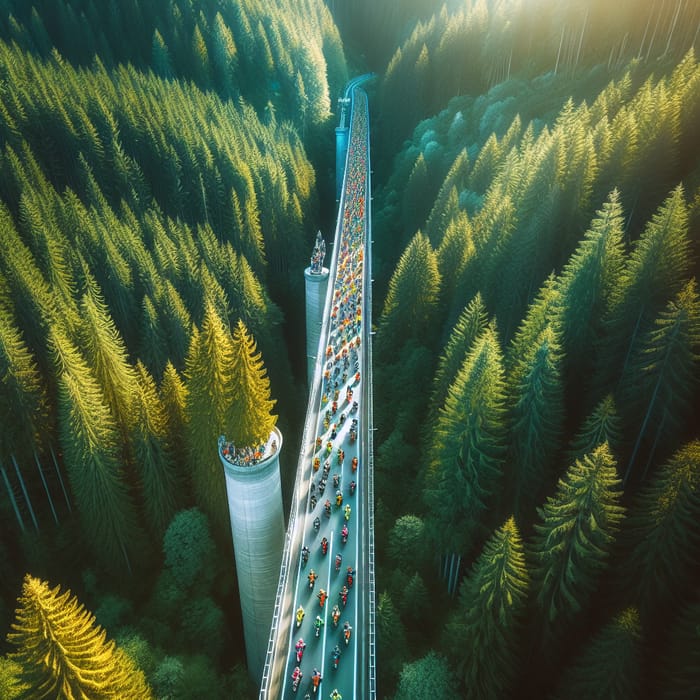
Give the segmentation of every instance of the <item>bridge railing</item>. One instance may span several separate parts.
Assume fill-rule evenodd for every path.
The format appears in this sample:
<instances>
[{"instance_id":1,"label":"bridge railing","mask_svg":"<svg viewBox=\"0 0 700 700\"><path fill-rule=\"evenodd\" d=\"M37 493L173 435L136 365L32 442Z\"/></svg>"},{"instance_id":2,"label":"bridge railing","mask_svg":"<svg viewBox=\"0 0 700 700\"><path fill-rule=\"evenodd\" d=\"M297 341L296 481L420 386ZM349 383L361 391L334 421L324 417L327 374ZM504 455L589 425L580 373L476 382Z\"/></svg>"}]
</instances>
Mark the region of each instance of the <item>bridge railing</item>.
<instances>
[{"instance_id":1,"label":"bridge railing","mask_svg":"<svg viewBox=\"0 0 700 700\"><path fill-rule=\"evenodd\" d=\"M277 683L281 687L282 678L273 677L276 647L280 645L286 650L292 615L291 605L293 601L284 599L290 570L294 570L295 564L291 559L299 538L303 538L303 533L297 530L297 519L301 507L306 509L307 499L303 491L306 485L306 473L310 466L315 438L322 383L321 379L325 360L325 349L328 343L330 319L337 267L337 253L342 233L342 213L344 209L347 174L347 153L333 244L328 286L324 303L321 330L307 406L288 524L286 533L279 579L265 661L261 681L259 700L272 700L276 697ZM286 629L281 623L287 622ZM283 673L284 666L280 664Z\"/></svg>"}]
</instances>

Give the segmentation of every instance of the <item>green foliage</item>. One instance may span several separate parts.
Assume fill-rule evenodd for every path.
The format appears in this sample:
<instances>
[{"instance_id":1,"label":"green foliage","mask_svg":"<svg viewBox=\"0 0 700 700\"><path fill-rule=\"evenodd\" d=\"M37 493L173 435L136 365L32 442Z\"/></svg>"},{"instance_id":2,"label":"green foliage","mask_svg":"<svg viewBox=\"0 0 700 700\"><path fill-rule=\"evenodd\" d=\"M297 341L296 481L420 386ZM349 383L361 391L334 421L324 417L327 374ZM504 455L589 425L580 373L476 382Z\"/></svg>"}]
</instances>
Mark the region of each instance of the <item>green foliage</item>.
<instances>
[{"instance_id":1,"label":"green foliage","mask_svg":"<svg viewBox=\"0 0 700 700\"><path fill-rule=\"evenodd\" d=\"M571 460L581 459L587 454L593 452L595 448L604 443L608 444L613 454L617 454L621 441L622 425L612 395L607 395L598 404L584 421L579 430L572 441L569 456Z\"/></svg>"},{"instance_id":2,"label":"green foliage","mask_svg":"<svg viewBox=\"0 0 700 700\"><path fill-rule=\"evenodd\" d=\"M376 620L377 646L378 651L377 658L377 666L381 678L394 684L401 669L402 659L406 657L407 647L405 630L392 600L388 592L382 592L379 597L377 603Z\"/></svg>"},{"instance_id":3,"label":"green foliage","mask_svg":"<svg viewBox=\"0 0 700 700\"><path fill-rule=\"evenodd\" d=\"M445 658L432 651L423 657L410 663L404 664L400 676L395 699L411 698L413 700L453 700L457 695L457 684Z\"/></svg>"},{"instance_id":4,"label":"green foliage","mask_svg":"<svg viewBox=\"0 0 700 700\"><path fill-rule=\"evenodd\" d=\"M424 497L431 514L431 529L441 551L467 553L483 530L482 514L493 501L492 497L501 479L505 447L504 387L501 349L494 328L488 327L475 342L448 392L444 408L440 411L431 451L431 460L425 484Z\"/></svg>"},{"instance_id":5,"label":"green foliage","mask_svg":"<svg viewBox=\"0 0 700 700\"><path fill-rule=\"evenodd\" d=\"M513 516L494 532L474 564L469 578L462 584L458 611L449 623L447 632L454 657L459 667L470 697L481 698L508 697L517 671L518 655L518 632L528 593L529 579L526 567L524 546L515 521ZM466 649L470 650L466 656L461 652Z\"/></svg>"},{"instance_id":6,"label":"green foliage","mask_svg":"<svg viewBox=\"0 0 700 700\"><path fill-rule=\"evenodd\" d=\"M543 507L538 510L541 522L535 525L536 534L532 550L535 563L532 575L537 604L544 616L543 623L550 636L553 624L560 628L578 612L585 608L591 595L595 589L601 572L606 568L609 552L624 511L618 504L621 496L620 483L617 473L615 460L605 442L569 467L565 476L559 481L555 495L548 497Z\"/></svg>"},{"instance_id":7,"label":"green foliage","mask_svg":"<svg viewBox=\"0 0 700 700\"><path fill-rule=\"evenodd\" d=\"M60 587L50 589L47 583L26 575L21 596L18 600L17 618L7 639L17 648L10 656L21 666L21 680L30 687L27 697L40 698L62 697L71 698L102 698L113 697L115 692L127 697L152 698L143 675L124 652L116 647L114 641L106 641L106 634L95 622L94 616L85 609L69 591L60 592Z\"/></svg>"},{"instance_id":8,"label":"green foliage","mask_svg":"<svg viewBox=\"0 0 700 700\"><path fill-rule=\"evenodd\" d=\"M397 519L388 536L388 555L392 562L406 573L416 570L421 570L426 560L427 550L425 535L425 526L423 520L415 515L404 515Z\"/></svg>"},{"instance_id":9,"label":"green foliage","mask_svg":"<svg viewBox=\"0 0 700 700\"><path fill-rule=\"evenodd\" d=\"M8 700L17 700L25 694L29 688L20 679L22 667L18 662L5 657L0 657L0 696Z\"/></svg>"},{"instance_id":10,"label":"green foliage","mask_svg":"<svg viewBox=\"0 0 700 700\"><path fill-rule=\"evenodd\" d=\"M613 700L622 700L640 695L640 672L642 631L638 611L634 608L628 608L615 617L586 645L571 667L565 670L554 698L579 698L583 700L591 700L602 698Z\"/></svg>"},{"instance_id":11,"label":"green foliage","mask_svg":"<svg viewBox=\"0 0 700 700\"><path fill-rule=\"evenodd\" d=\"M438 298L440 283L440 279L435 254L426 236L418 232L413 238L402 255L389 285L389 289L379 323L377 342L378 352L388 360L394 350L403 346L409 338L426 339L429 345L433 344L431 321Z\"/></svg>"},{"instance_id":12,"label":"green foliage","mask_svg":"<svg viewBox=\"0 0 700 700\"><path fill-rule=\"evenodd\" d=\"M700 604L696 601L682 606L668 633L668 641L664 653L659 656L657 667L658 684L657 688L659 697L670 700L692 697L700 683Z\"/></svg>"},{"instance_id":13,"label":"green foliage","mask_svg":"<svg viewBox=\"0 0 700 700\"><path fill-rule=\"evenodd\" d=\"M171 573L174 580L183 590L188 590L196 584L211 580L214 563L215 547L210 532L206 516L199 509L194 508L177 513L168 527L163 539L163 549L165 557L165 565Z\"/></svg>"},{"instance_id":14,"label":"green foliage","mask_svg":"<svg viewBox=\"0 0 700 700\"><path fill-rule=\"evenodd\" d=\"M625 538L632 547L621 571L625 571L623 586L634 596L644 614L653 614L682 598L682 592L692 586L693 574L700 562L700 539L695 524L700 516L700 441L694 440L681 448L665 463L642 489L631 508L625 530Z\"/></svg>"}]
</instances>

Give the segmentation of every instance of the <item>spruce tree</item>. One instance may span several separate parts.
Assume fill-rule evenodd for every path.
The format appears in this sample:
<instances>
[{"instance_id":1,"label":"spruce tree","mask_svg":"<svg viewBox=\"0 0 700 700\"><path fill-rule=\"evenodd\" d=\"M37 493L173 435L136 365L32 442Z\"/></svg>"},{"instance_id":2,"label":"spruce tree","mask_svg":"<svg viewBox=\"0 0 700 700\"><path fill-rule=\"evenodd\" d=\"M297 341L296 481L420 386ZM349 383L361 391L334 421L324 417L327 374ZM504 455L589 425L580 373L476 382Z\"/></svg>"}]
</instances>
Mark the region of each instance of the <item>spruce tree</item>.
<instances>
[{"instance_id":1,"label":"spruce tree","mask_svg":"<svg viewBox=\"0 0 700 700\"><path fill-rule=\"evenodd\" d=\"M232 352L232 404L227 417L227 428L231 437L238 446L253 446L266 441L276 422L276 417L271 412L275 401L270 399L270 384L261 357L261 353L257 352L254 339L250 336L244 323L240 319L233 333Z\"/></svg>"},{"instance_id":2,"label":"spruce tree","mask_svg":"<svg viewBox=\"0 0 700 700\"><path fill-rule=\"evenodd\" d=\"M542 333L537 343L522 361L523 366L516 374L522 378L517 386L510 387L511 415L511 425L508 461L515 474L515 513L521 521L529 520L534 507L550 480L550 470L559 447L564 425L564 389L561 373L562 359L557 332L549 325Z\"/></svg>"},{"instance_id":3,"label":"spruce tree","mask_svg":"<svg viewBox=\"0 0 700 700\"><path fill-rule=\"evenodd\" d=\"M68 590L62 593L59 586L51 589L48 583L26 574L12 629L7 640L17 648L10 656L21 665L20 680L30 688L23 697L35 699L43 698L50 699L58 697L68 700L99 700L103 698L151 698L152 694L143 674L129 657L110 640L106 640L106 632L95 622L95 618Z\"/></svg>"},{"instance_id":4,"label":"spruce tree","mask_svg":"<svg viewBox=\"0 0 700 700\"><path fill-rule=\"evenodd\" d=\"M620 576L623 587L638 600L642 613L652 615L673 605L693 586L695 572L700 564L700 537L696 525L700 518L700 441L694 440L681 448L666 462L642 489L631 507L623 538L632 548L620 570L624 577Z\"/></svg>"},{"instance_id":5,"label":"spruce tree","mask_svg":"<svg viewBox=\"0 0 700 700\"><path fill-rule=\"evenodd\" d=\"M622 429L620 418L612 395L608 394L597 405L583 423L578 432L572 440L569 452L570 460L574 460L582 458L603 443L607 442L613 454L617 454L621 443Z\"/></svg>"},{"instance_id":6,"label":"spruce tree","mask_svg":"<svg viewBox=\"0 0 700 700\"><path fill-rule=\"evenodd\" d=\"M556 641L555 631L585 608L596 587L599 575L606 568L608 556L624 511L619 504L621 492L615 461L605 443L589 454L573 463L559 482L554 496L548 497L543 507L538 510L541 522L535 525L536 533L532 549L535 564L532 576L537 605L542 612L545 631L544 643Z\"/></svg>"},{"instance_id":7,"label":"spruce tree","mask_svg":"<svg viewBox=\"0 0 700 700\"><path fill-rule=\"evenodd\" d=\"M140 483L143 507L152 530L156 537L162 536L176 509L177 480L175 466L167 449L167 419L164 407L157 391L155 381L140 361L136 365L137 383L137 392L134 404L135 418L131 439L136 468Z\"/></svg>"},{"instance_id":8,"label":"spruce tree","mask_svg":"<svg viewBox=\"0 0 700 700\"><path fill-rule=\"evenodd\" d=\"M625 406L628 422L636 431L636 439L625 472L626 482L636 464L643 441L649 445L641 476L644 477L656 451L665 449L682 435L691 410L694 390L698 383L698 363L700 359L700 300L695 279L691 279L659 315L653 327L642 340L630 362L620 388L621 404Z\"/></svg>"},{"instance_id":9,"label":"spruce tree","mask_svg":"<svg viewBox=\"0 0 700 700\"><path fill-rule=\"evenodd\" d=\"M630 607L619 614L604 627L585 647L564 672L553 698L559 700L574 698L581 700L625 700L639 696L640 690L642 629L638 609Z\"/></svg>"},{"instance_id":10,"label":"spruce tree","mask_svg":"<svg viewBox=\"0 0 700 700\"><path fill-rule=\"evenodd\" d=\"M468 553L483 526L483 515L493 496L502 475L506 433L504 410L504 388L501 350L494 329L490 326L477 340L450 388L444 406L438 417L424 492L424 499L431 513L430 523L440 546L440 551Z\"/></svg>"},{"instance_id":11,"label":"spruce tree","mask_svg":"<svg viewBox=\"0 0 700 700\"><path fill-rule=\"evenodd\" d=\"M233 428L230 422L230 409L233 398L233 374L232 339L212 303L207 300L201 332L194 327L187 357L185 374L187 385L186 426L185 434L187 447L188 469L197 503L210 519L213 527L219 534L228 532L228 509L223 471L217 452L218 437Z\"/></svg>"},{"instance_id":12,"label":"spruce tree","mask_svg":"<svg viewBox=\"0 0 700 700\"><path fill-rule=\"evenodd\" d=\"M521 617L524 612L528 595L529 577L526 567L524 546L514 519L510 517L487 541L469 576L461 586L459 607L448 624L450 646L457 662L469 697L489 699L512 697L514 679L517 675L519 645L518 638Z\"/></svg>"},{"instance_id":13,"label":"spruce tree","mask_svg":"<svg viewBox=\"0 0 700 700\"><path fill-rule=\"evenodd\" d=\"M440 278L435 254L426 236L419 232L413 238L402 255L392 276L378 327L377 351L389 360L391 352L398 352L409 338L420 339L429 346L435 344L432 329L440 285Z\"/></svg>"},{"instance_id":14,"label":"spruce tree","mask_svg":"<svg viewBox=\"0 0 700 700\"><path fill-rule=\"evenodd\" d=\"M51 344L55 354L59 378L58 395L58 425L60 442L71 488L79 511L85 536L97 557L107 565L115 566L124 559L129 568L133 558L130 554L141 547L140 534L137 529L135 511L124 476L121 460L121 441L116 424L96 378L76 349L59 331L53 330L51 337Z\"/></svg>"}]
</instances>

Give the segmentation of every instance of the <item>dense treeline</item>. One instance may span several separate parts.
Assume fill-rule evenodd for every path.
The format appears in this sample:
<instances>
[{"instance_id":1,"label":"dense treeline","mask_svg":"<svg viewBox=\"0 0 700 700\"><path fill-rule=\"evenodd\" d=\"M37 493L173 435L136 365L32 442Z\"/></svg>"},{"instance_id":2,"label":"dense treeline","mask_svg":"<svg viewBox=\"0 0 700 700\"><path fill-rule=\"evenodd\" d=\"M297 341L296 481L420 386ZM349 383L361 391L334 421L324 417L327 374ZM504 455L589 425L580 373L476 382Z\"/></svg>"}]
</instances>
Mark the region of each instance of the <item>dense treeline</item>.
<instances>
[{"instance_id":1,"label":"dense treeline","mask_svg":"<svg viewBox=\"0 0 700 700\"><path fill-rule=\"evenodd\" d=\"M93 2L6 2L0 6L0 466L0 556L0 623L4 656L0 662L0 696L43 692L50 697L62 683L93 698L119 690L128 697L252 697L243 664L243 649L222 470L215 453L218 435L257 445L274 424L273 405L293 446L299 425L296 357L303 288L301 274L320 218L316 174L304 143L329 125L330 98L346 80L342 45L327 9L316 0L305 1L303 17L281 2L271 11L258 2L125 2L98 9ZM92 610L114 646L70 593ZM14 631L6 638L17 599ZM286 333L294 339L287 353Z\"/></svg>"},{"instance_id":2,"label":"dense treeline","mask_svg":"<svg viewBox=\"0 0 700 700\"><path fill-rule=\"evenodd\" d=\"M700 216L700 67L692 51L665 70L652 73L643 61L633 61L599 89L606 67L596 67L566 92L560 76L518 77L493 87L485 96L455 97L439 115L420 124L395 161L391 177L375 198L376 267L388 291L378 314L376 353L377 474L380 602L378 616L382 686L415 697L479 697L638 697L646 686L656 698L698 690L698 662L681 621L698 603L695 583L700 572L700 444L693 418L700 410L700 298L696 278ZM451 599L446 589L453 564L459 565L459 595ZM419 682L418 674L443 674L431 690ZM427 552L441 553L445 569ZM395 269L391 252L402 251ZM663 650L674 648L673 665Z\"/></svg>"},{"instance_id":3,"label":"dense treeline","mask_svg":"<svg viewBox=\"0 0 700 700\"><path fill-rule=\"evenodd\" d=\"M329 115L330 99L339 93L347 78L342 43L329 11L320 0L284 1L271 4L255 0L243 2L223 2L219 0L131 0L108 3L105 8L90 0L4 0L0 5L0 27L4 35L26 50L47 59L54 49L74 65L90 66L96 54L108 69L127 62L142 71L152 70L161 77L191 80L202 90L214 90L223 98L243 97L261 112L265 107L278 112L278 118L293 120L298 126L322 123Z\"/></svg>"},{"instance_id":4,"label":"dense treeline","mask_svg":"<svg viewBox=\"0 0 700 700\"><path fill-rule=\"evenodd\" d=\"M697 28L700 21L700 6L696 3L655 1L621 0L612 7L606 0L561 2L557 0L473 0L468 2L446 2L430 17L415 24L411 34L400 43L387 65L379 96L378 126L390 154L412 130L417 120L439 111L452 96L467 94L476 95L513 76L533 77L551 71L574 82L594 64L612 70L619 69L635 58L650 62L680 59L697 41ZM381 3L367 3L378 6L373 19L381 24Z\"/></svg>"}]
</instances>

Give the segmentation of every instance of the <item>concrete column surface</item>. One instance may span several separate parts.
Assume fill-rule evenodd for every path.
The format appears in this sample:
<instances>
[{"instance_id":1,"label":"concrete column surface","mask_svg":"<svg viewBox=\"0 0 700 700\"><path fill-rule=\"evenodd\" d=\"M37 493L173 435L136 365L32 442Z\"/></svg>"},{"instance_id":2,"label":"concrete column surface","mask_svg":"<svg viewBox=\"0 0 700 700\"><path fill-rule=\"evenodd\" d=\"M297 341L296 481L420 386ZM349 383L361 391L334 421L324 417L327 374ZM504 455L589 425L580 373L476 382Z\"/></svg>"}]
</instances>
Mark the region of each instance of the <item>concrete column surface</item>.
<instances>
[{"instance_id":1,"label":"concrete column surface","mask_svg":"<svg viewBox=\"0 0 700 700\"><path fill-rule=\"evenodd\" d=\"M219 452L224 469L239 591L249 672L254 681L259 684L262 676L274 607L283 550L285 531L279 459L282 443L282 435L278 429L274 428L268 441L264 459L255 465L243 466L232 464ZM271 448L274 439L277 447L274 453Z\"/></svg>"},{"instance_id":2,"label":"concrete column surface","mask_svg":"<svg viewBox=\"0 0 700 700\"><path fill-rule=\"evenodd\" d=\"M314 369L321 332L322 319L329 278L329 269L324 267L321 273L317 274L312 273L309 266L304 270L305 284L306 314L306 346L307 368L307 382L309 386L313 380Z\"/></svg>"}]
</instances>

